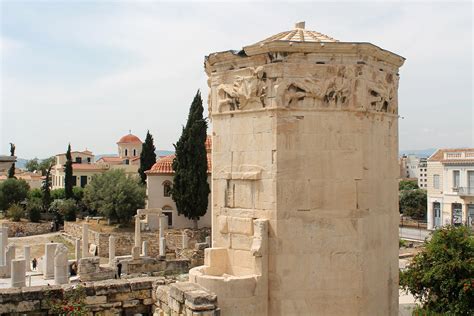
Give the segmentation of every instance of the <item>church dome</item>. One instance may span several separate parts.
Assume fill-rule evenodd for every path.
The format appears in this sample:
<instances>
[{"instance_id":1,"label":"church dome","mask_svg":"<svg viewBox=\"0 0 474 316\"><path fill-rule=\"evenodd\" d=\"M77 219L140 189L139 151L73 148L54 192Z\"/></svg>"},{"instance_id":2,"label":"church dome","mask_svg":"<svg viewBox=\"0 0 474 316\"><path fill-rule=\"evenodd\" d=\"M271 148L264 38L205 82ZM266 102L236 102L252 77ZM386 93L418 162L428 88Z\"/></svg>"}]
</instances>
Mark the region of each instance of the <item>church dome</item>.
<instances>
[{"instance_id":1,"label":"church dome","mask_svg":"<svg viewBox=\"0 0 474 316\"><path fill-rule=\"evenodd\" d=\"M135 143L139 143L141 144L142 142L138 137L130 133L129 134L122 137L120 139L117 143L118 144Z\"/></svg>"}]
</instances>

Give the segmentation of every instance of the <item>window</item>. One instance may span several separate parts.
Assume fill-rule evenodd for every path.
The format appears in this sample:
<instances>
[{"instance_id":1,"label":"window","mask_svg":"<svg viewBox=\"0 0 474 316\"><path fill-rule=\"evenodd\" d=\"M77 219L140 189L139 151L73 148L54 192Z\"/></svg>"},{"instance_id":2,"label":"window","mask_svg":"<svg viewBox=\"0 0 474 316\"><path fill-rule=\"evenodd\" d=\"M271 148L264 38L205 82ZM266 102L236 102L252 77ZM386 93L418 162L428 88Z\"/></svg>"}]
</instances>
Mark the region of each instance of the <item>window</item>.
<instances>
[{"instance_id":1,"label":"window","mask_svg":"<svg viewBox=\"0 0 474 316\"><path fill-rule=\"evenodd\" d=\"M170 181L166 181L164 182L163 183L163 193L164 197L170 197L171 195L171 191L172 185Z\"/></svg>"},{"instance_id":2,"label":"window","mask_svg":"<svg viewBox=\"0 0 474 316\"><path fill-rule=\"evenodd\" d=\"M462 224L462 204L458 203L452 203L452 224L456 226L458 226Z\"/></svg>"},{"instance_id":3,"label":"window","mask_svg":"<svg viewBox=\"0 0 474 316\"><path fill-rule=\"evenodd\" d=\"M439 189L439 175L435 174L434 176L433 174L433 186L435 189Z\"/></svg>"},{"instance_id":4,"label":"window","mask_svg":"<svg viewBox=\"0 0 474 316\"><path fill-rule=\"evenodd\" d=\"M89 156L87 159L88 164L89 163L91 162L91 158Z\"/></svg>"},{"instance_id":5,"label":"window","mask_svg":"<svg viewBox=\"0 0 474 316\"><path fill-rule=\"evenodd\" d=\"M72 179L72 185L75 186L77 185L77 176L73 176Z\"/></svg>"},{"instance_id":6,"label":"window","mask_svg":"<svg viewBox=\"0 0 474 316\"><path fill-rule=\"evenodd\" d=\"M125 156L129 155L128 154L128 150L126 148L125 150Z\"/></svg>"},{"instance_id":7,"label":"window","mask_svg":"<svg viewBox=\"0 0 474 316\"><path fill-rule=\"evenodd\" d=\"M168 217L168 226L171 227L172 227L173 223L172 214L172 208L170 206L166 205L162 207L162 211L163 215L169 216Z\"/></svg>"},{"instance_id":8,"label":"window","mask_svg":"<svg viewBox=\"0 0 474 316\"><path fill-rule=\"evenodd\" d=\"M453 188L458 188L460 183L460 171L458 170L454 170L453 173Z\"/></svg>"},{"instance_id":9,"label":"window","mask_svg":"<svg viewBox=\"0 0 474 316\"><path fill-rule=\"evenodd\" d=\"M88 180L87 176L81 176L80 179L80 185L83 189L87 184L87 180Z\"/></svg>"},{"instance_id":10,"label":"window","mask_svg":"<svg viewBox=\"0 0 474 316\"><path fill-rule=\"evenodd\" d=\"M82 163L82 158L80 157L76 157L75 160L76 163Z\"/></svg>"},{"instance_id":11,"label":"window","mask_svg":"<svg viewBox=\"0 0 474 316\"><path fill-rule=\"evenodd\" d=\"M134 158L136 155L136 150L134 148L133 153Z\"/></svg>"}]
</instances>

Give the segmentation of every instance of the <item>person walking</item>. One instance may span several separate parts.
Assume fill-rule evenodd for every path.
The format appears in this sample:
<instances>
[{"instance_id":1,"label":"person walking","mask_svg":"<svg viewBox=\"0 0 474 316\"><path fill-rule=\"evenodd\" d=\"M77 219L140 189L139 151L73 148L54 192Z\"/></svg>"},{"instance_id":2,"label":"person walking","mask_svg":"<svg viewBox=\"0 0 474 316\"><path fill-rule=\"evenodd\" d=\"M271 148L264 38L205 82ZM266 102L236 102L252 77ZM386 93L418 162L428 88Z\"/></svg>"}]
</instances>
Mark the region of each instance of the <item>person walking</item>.
<instances>
[{"instance_id":1,"label":"person walking","mask_svg":"<svg viewBox=\"0 0 474 316\"><path fill-rule=\"evenodd\" d=\"M32 269L35 270L36 270L37 264L37 260L35 257L32 261Z\"/></svg>"},{"instance_id":2,"label":"person walking","mask_svg":"<svg viewBox=\"0 0 474 316\"><path fill-rule=\"evenodd\" d=\"M117 275L119 279L121 278L122 264L119 262L117 265Z\"/></svg>"}]
</instances>

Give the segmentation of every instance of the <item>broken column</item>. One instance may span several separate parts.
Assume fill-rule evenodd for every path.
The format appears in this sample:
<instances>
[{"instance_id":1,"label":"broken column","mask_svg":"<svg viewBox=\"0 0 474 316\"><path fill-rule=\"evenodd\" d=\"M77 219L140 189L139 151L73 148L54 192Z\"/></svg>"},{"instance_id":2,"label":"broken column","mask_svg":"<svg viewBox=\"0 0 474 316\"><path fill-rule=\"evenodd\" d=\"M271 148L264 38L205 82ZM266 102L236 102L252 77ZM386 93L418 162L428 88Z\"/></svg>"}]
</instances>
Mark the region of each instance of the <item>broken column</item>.
<instances>
[{"instance_id":1,"label":"broken column","mask_svg":"<svg viewBox=\"0 0 474 316\"><path fill-rule=\"evenodd\" d=\"M24 257L23 255L25 262L25 271L31 271L30 256L30 246L24 246Z\"/></svg>"},{"instance_id":2,"label":"broken column","mask_svg":"<svg viewBox=\"0 0 474 316\"><path fill-rule=\"evenodd\" d=\"M187 234L183 234L182 237L182 249L187 249L189 246L189 238Z\"/></svg>"},{"instance_id":3,"label":"broken column","mask_svg":"<svg viewBox=\"0 0 474 316\"><path fill-rule=\"evenodd\" d=\"M143 241L142 244L142 256L146 257L147 255L148 257L148 241Z\"/></svg>"},{"instance_id":4,"label":"broken column","mask_svg":"<svg viewBox=\"0 0 474 316\"><path fill-rule=\"evenodd\" d=\"M88 230L89 226L87 223L83 223L82 228L82 257L90 257L89 253L88 252Z\"/></svg>"},{"instance_id":5,"label":"broken column","mask_svg":"<svg viewBox=\"0 0 474 316\"><path fill-rule=\"evenodd\" d=\"M113 261L115 257L115 236L111 235L109 237L109 266L113 266Z\"/></svg>"},{"instance_id":6,"label":"broken column","mask_svg":"<svg viewBox=\"0 0 474 316\"><path fill-rule=\"evenodd\" d=\"M81 245L80 239L76 239L75 242L75 260L78 262L81 257L81 250L80 243Z\"/></svg>"},{"instance_id":7,"label":"broken column","mask_svg":"<svg viewBox=\"0 0 474 316\"><path fill-rule=\"evenodd\" d=\"M166 239L164 237L160 237L159 252L159 256L161 257L165 257L166 255Z\"/></svg>"},{"instance_id":8,"label":"broken column","mask_svg":"<svg viewBox=\"0 0 474 316\"><path fill-rule=\"evenodd\" d=\"M8 243L8 226L7 226L4 224L2 224L2 226L0 229L0 265L4 265L5 263L5 253Z\"/></svg>"},{"instance_id":9,"label":"broken column","mask_svg":"<svg viewBox=\"0 0 474 316\"><path fill-rule=\"evenodd\" d=\"M5 271L5 275L7 278L11 277L11 263L15 258L15 245L13 244L9 244L6 248L5 252L4 261Z\"/></svg>"},{"instance_id":10,"label":"broken column","mask_svg":"<svg viewBox=\"0 0 474 316\"><path fill-rule=\"evenodd\" d=\"M11 287L23 287L25 286L26 274L25 260L23 259L15 259L11 261Z\"/></svg>"},{"instance_id":11,"label":"broken column","mask_svg":"<svg viewBox=\"0 0 474 316\"><path fill-rule=\"evenodd\" d=\"M44 279L50 279L54 278L54 262L55 252L58 245L58 243L47 243L49 244L45 244L45 252L43 264L43 275Z\"/></svg>"},{"instance_id":12,"label":"broken column","mask_svg":"<svg viewBox=\"0 0 474 316\"><path fill-rule=\"evenodd\" d=\"M68 251L67 247L63 244L58 244L55 251L54 256L54 281L56 285L66 284L69 283L68 260Z\"/></svg>"},{"instance_id":13,"label":"broken column","mask_svg":"<svg viewBox=\"0 0 474 316\"><path fill-rule=\"evenodd\" d=\"M141 247L141 223L139 215L136 215L135 218L135 247Z\"/></svg>"},{"instance_id":14,"label":"broken column","mask_svg":"<svg viewBox=\"0 0 474 316\"><path fill-rule=\"evenodd\" d=\"M163 237L164 237L165 230L169 229L168 228L168 216L161 214L159 217L159 227L160 233L159 231L160 238Z\"/></svg>"}]
</instances>

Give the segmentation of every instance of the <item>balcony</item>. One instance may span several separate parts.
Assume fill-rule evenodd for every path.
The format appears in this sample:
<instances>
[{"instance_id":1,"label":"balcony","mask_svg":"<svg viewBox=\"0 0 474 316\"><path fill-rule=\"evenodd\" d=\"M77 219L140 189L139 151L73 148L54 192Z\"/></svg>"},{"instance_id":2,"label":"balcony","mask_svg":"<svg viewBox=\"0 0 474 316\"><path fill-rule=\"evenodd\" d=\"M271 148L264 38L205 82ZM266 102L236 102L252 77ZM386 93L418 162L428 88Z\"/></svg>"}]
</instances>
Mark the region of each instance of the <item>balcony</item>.
<instances>
[{"instance_id":1,"label":"balcony","mask_svg":"<svg viewBox=\"0 0 474 316\"><path fill-rule=\"evenodd\" d=\"M462 197L465 196L469 197L474 196L474 187L457 187L456 190L457 190L456 192L453 187L453 190L453 191L458 193L458 195Z\"/></svg>"}]
</instances>

